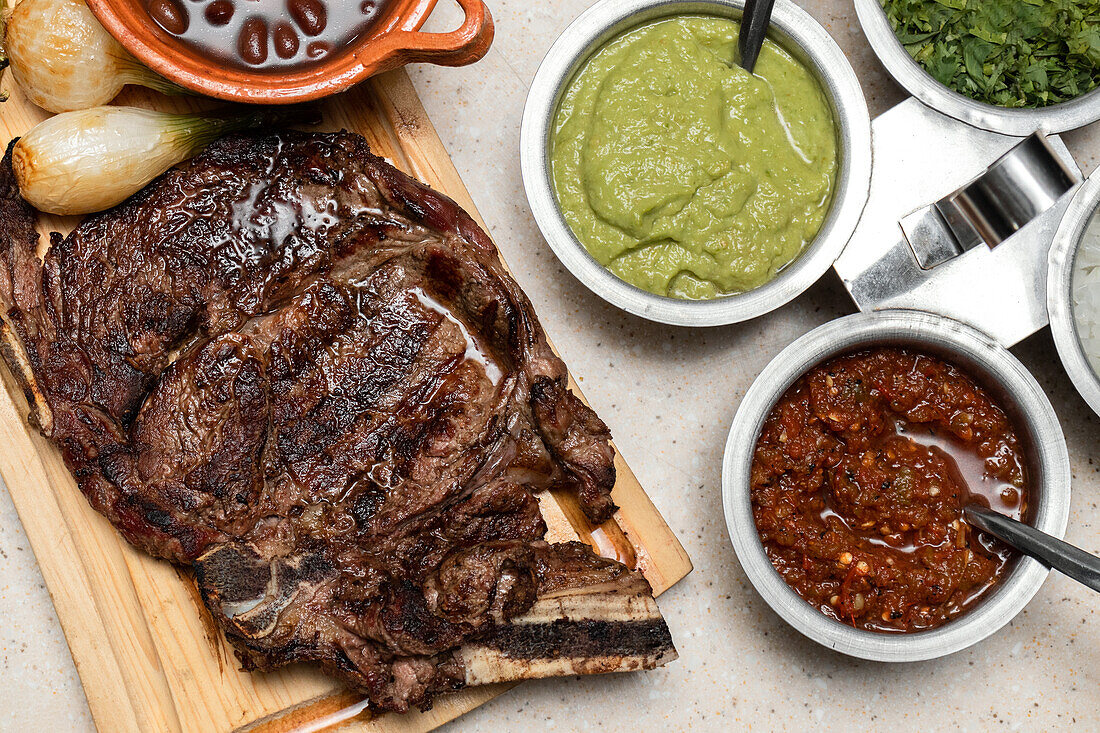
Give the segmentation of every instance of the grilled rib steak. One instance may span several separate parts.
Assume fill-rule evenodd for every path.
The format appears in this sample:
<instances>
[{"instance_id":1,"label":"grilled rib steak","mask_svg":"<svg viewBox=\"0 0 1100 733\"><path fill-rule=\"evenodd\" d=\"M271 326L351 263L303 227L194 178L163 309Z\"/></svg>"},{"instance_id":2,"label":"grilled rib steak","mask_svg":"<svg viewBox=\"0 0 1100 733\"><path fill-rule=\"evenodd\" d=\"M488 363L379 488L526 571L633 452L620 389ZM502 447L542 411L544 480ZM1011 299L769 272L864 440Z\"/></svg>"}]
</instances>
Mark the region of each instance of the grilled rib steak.
<instances>
[{"instance_id":1,"label":"grilled rib steak","mask_svg":"<svg viewBox=\"0 0 1100 733\"><path fill-rule=\"evenodd\" d=\"M434 693L471 684L535 676L651 667L675 657L671 639L641 575L576 543L548 545L535 491L552 487L576 492L587 518L597 523L612 516L613 454L606 425L567 389L565 366L549 349L530 303L502 267L491 241L457 205L374 157L360 135L287 133L221 139L184 167L170 171L120 207L87 219L65 239L56 234L43 258L38 255L33 211L19 198L8 155L0 169L0 297L6 333L4 357L25 386L36 424L58 447L89 501L136 547L192 568L207 605L249 670L311 659L365 693L378 711L428 707Z\"/></svg>"}]
</instances>

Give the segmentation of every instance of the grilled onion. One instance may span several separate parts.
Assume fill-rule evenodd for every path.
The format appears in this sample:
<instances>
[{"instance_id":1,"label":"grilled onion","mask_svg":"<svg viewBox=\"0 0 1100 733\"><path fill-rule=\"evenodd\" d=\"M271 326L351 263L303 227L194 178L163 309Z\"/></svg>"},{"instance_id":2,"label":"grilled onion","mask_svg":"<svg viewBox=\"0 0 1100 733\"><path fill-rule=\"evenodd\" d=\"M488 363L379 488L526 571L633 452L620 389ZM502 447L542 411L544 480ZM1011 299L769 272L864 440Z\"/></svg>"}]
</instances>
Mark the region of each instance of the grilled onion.
<instances>
[{"instance_id":1,"label":"grilled onion","mask_svg":"<svg viewBox=\"0 0 1100 733\"><path fill-rule=\"evenodd\" d=\"M59 114L40 123L15 143L12 155L13 170L23 198L41 211L58 214L83 214L103 210L120 203L170 167L191 156L214 139L231 131L300 123L307 124L317 122L317 113L309 108L279 108L222 116L162 113L132 107L103 106Z\"/></svg>"},{"instance_id":2,"label":"grilled onion","mask_svg":"<svg viewBox=\"0 0 1100 733\"><path fill-rule=\"evenodd\" d=\"M63 112L88 108L108 103L128 84L146 86L168 94L186 93L183 89L167 81L139 63L105 30L82 0L21 0L9 14L3 40L12 74L30 101L51 112Z\"/></svg>"}]
</instances>

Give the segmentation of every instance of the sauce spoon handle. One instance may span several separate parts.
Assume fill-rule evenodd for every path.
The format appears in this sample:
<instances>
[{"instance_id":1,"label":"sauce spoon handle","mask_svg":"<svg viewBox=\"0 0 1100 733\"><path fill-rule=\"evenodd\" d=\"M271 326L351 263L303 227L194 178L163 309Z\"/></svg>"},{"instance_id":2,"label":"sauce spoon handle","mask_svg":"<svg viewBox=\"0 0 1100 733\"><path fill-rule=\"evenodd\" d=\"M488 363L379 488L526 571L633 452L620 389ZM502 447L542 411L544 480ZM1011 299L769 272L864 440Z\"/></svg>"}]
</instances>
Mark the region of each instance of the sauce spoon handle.
<instances>
[{"instance_id":1,"label":"sauce spoon handle","mask_svg":"<svg viewBox=\"0 0 1100 733\"><path fill-rule=\"evenodd\" d=\"M967 519L980 529L996 537L1017 550L1038 560L1045 565L1058 571L1096 591L1100 591L1100 558L1023 523L981 506L970 504L964 510Z\"/></svg>"},{"instance_id":2,"label":"sauce spoon handle","mask_svg":"<svg viewBox=\"0 0 1100 733\"><path fill-rule=\"evenodd\" d=\"M752 73L766 35L773 9L775 0L746 0L741 23L738 40L739 64L750 73Z\"/></svg>"}]
</instances>

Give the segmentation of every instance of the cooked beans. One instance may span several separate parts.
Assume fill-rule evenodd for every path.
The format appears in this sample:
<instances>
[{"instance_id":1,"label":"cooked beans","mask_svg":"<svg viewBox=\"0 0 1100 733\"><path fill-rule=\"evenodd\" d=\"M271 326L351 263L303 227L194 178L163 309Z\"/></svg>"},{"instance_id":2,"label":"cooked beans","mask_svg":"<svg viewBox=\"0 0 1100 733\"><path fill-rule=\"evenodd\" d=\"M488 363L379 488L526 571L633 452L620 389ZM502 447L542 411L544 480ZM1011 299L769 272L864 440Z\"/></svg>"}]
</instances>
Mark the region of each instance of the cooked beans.
<instances>
[{"instance_id":1,"label":"cooked beans","mask_svg":"<svg viewBox=\"0 0 1100 733\"><path fill-rule=\"evenodd\" d=\"M232 64L249 68L281 69L318 62L332 55L361 35L385 12L385 0L243 0L200 0L196 3L186 3L181 0L147 0L148 13L163 30L204 53L217 56ZM192 18L187 11L187 5L197 6Z\"/></svg>"}]
</instances>

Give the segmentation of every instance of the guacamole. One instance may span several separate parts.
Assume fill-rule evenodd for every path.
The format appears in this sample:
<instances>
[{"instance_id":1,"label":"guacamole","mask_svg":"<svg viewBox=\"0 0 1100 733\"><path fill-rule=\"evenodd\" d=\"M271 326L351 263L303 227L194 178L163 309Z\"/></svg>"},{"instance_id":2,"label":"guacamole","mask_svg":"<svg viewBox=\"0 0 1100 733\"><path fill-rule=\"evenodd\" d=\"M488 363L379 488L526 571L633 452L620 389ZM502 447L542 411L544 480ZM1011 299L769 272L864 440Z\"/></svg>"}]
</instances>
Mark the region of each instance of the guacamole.
<instances>
[{"instance_id":1,"label":"guacamole","mask_svg":"<svg viewBox=\"0 0 1100 733\"><path fill-rule=\"evenodd\" d=\"M552 129L551 176L565 219L592 256L623 280L653 293L683 299L708 299L748 291L769 281L815 237L827 213L837 171L836 131L828 102L812 73L773 42L766 40L753 75L735 65L739 23L718 17L682 16L642 25L608 42L578 71L565 92Z\"/></svg>"}]
</instances>

